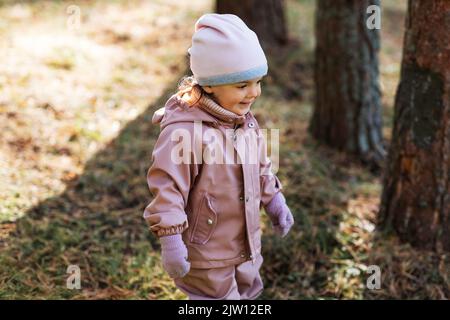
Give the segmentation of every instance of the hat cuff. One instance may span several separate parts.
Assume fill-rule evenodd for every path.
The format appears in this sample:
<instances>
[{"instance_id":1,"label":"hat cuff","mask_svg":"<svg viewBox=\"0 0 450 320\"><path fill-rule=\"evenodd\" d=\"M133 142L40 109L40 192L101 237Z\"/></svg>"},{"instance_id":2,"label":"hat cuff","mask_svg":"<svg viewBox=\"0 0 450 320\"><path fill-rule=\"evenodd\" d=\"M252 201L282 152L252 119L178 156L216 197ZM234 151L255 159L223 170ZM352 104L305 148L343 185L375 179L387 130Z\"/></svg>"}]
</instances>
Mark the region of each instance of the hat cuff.
<instances>
[{"instance_id":1,"label":"hat cuff","mask_svg":"<svg viewBox=\"0 0 450 320\"><path fill-rule=\"evenodd\" d=\"M264 76L267 74L268 68L267 64L265 64L260 66L243 71L228 74L212 76L210 77L196 78L199 85L204 86L214 86L226 84L236 83Z\"/></svg>"}]
</instances>

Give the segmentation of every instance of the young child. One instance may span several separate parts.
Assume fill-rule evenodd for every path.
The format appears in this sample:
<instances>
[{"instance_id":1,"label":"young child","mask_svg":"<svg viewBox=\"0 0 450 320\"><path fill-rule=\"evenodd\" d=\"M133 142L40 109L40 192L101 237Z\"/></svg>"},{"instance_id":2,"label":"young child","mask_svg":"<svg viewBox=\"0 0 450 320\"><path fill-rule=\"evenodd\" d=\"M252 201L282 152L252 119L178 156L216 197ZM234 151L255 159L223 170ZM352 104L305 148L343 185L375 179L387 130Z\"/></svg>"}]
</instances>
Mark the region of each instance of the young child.
<instances>
[{"instance_id":1,"label":"young child","mask_svg":"<svg viewBox=\"0 0 450 320\"><path fill-rule=\"evenodd\" d=\"M160 240L163 266L178 287L192 299L254 299L262 293L263 285L259 272L263 259L261 253L260 207L264 207L277 233L283 237L287 234L294 221L281 190L281 183L271 170L271 163L266 155L265 140L250 109L252 104L261 94L260 80L268 71L266 58L255 33L237 16L229 14L205 14L197 21L189 53L193 77L184 78L177 93L168 100L165 106L154 114L152 122L160 124L161 130L152 154L152 163L147 176L149 188L155 199L145 208L144 216L151 230ZM211 150L211 140L225 142L231 149L213 147L217 154L225 154L226 163L207 161L201 158ZM239 145L251 149L250 154L257 157L257 162L248 161ZM183 150L183 161L179 162L180 138L184 147L194 146ZM214 130L209 139L205 137L208 130ZM244 161L227 161L234 156Z\"/></svg>"}]
</instances>

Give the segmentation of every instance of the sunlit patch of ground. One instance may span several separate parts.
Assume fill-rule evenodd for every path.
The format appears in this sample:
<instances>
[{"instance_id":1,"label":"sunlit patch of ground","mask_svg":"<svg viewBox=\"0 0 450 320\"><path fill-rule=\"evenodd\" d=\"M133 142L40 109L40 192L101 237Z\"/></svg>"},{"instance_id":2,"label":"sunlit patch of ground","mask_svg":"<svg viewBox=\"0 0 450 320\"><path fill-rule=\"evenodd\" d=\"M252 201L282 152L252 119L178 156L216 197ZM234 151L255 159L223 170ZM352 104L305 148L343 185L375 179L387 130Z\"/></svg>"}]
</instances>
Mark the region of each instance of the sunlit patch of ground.
<instances>
[{"instance_id":1,"label":"sunlit patch of ground","mask_svg":"<svg viewBox=\"0 0 450 320\"><path fill-rule=\"evenodd\" d=\"M80 15L79 27L73 26L75 16L68 9L73 2L61 2L39 1L24 4L6 5L0 7L0 14L2 18L0 50L2 57L0 68L0 190L0 221L11 221L21 216L26 209L44 199L63 191L66 182L81 174L86 161L119 133L123 126L144 111L163 91L175 74L180 73L193 27L192 22L207 6L204 1L129 1L125 2L77 1Z\"/></svg>"}]
</instances>

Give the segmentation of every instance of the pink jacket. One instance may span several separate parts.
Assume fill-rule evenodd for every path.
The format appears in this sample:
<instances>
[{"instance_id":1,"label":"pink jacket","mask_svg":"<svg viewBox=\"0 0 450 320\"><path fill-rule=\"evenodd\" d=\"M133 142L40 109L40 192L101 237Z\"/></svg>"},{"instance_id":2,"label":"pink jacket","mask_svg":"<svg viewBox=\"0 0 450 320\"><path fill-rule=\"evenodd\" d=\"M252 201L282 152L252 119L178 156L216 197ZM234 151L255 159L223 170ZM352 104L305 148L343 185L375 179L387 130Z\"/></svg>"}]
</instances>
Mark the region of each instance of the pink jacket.
<instances>
[{"instance_id":1,"label":"pink jacket","mask_svg":"<svg viewBox=\"0 0 450 320\"><path fill-rule=\"evenodd\" d=\"M238 116L224 109L205 96L192 108L174 94L167 102L165 107L155 112L152 122L160 124L161 130L152 154L152 164L148 172L147 179L150 190L154 197L143 213L152 232L158 237L181 233L188 250L189 259L192 268L217 268L241 263L250 260L255 261L261 249L260 209L269 203L273 196L282 189L280 181L271 171L272 164L267 156L265 139L253 114L249 112L244 116ZM226 163L207 161L207 154L221 154L212 141L224 140L220 147L226 156L217 159L223 159L235 156L237 160ZM184 146L192 146L191 150L178 152L182 141ZM174 154L181 156L184 161L174 161ZM226 150L226 145L232 147Z\"/></svg>"}]
</instances>

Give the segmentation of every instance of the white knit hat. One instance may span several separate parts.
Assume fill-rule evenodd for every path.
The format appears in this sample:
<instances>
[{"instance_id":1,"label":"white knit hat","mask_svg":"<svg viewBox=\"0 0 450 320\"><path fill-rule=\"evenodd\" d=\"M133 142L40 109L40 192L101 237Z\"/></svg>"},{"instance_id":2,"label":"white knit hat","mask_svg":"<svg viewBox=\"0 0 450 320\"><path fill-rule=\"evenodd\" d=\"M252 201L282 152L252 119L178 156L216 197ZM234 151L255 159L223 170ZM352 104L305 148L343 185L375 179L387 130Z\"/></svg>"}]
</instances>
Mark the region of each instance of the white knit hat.
<instances>
[{"instance_id":1,"label":"white knit hat","mask_svg":"<svg viewBox=\"0 0 450 320\"><path fill-rule=\"evenodd\" d=\"M193 74L199 84L213 86L234 83L257 78L266 75L268 70L267 61L265 55L256 35L238 16L230 14L205 14L195 23L195 32L192 38L192 45L188 50L190 57L190 67Z\"/></svg>"}]
</instances>

